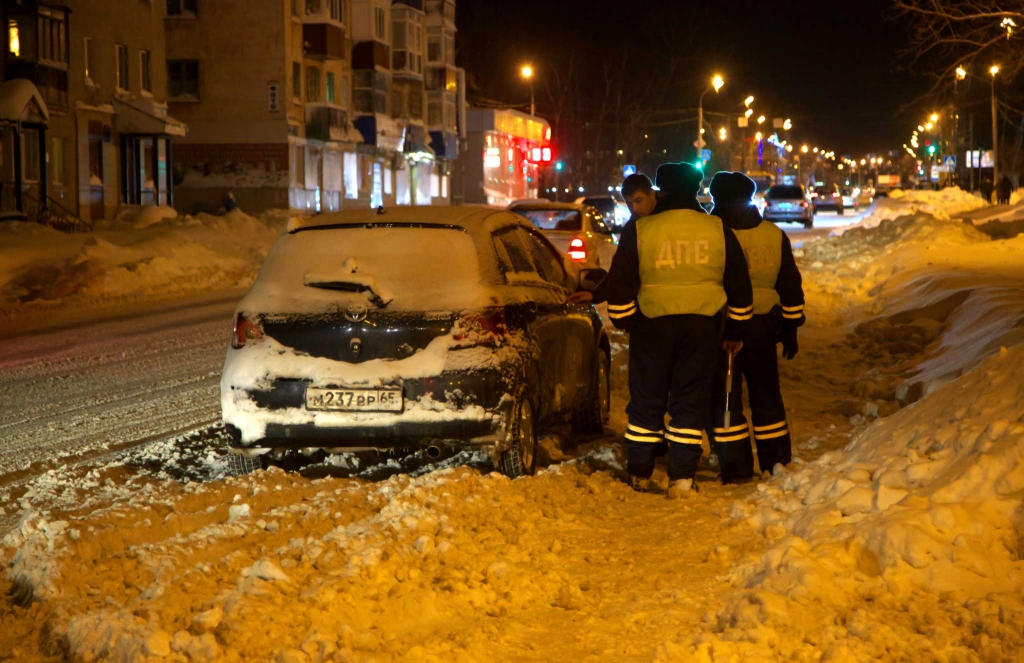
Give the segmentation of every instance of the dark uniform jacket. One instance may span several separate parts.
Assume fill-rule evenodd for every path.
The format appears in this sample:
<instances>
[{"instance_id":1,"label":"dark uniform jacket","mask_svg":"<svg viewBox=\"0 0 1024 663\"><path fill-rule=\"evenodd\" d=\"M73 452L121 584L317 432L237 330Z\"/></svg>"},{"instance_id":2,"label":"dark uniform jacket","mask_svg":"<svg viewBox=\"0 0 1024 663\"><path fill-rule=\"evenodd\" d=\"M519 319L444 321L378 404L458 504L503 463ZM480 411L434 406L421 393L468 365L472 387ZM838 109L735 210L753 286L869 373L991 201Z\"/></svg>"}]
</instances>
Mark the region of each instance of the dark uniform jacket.
<instances>
[{"instance_id":1,"label":"dark uniform jacket","mask_svg":"<svg viewBox=\"0 0 1024 663\"><path fill-rule=\"evenodd\" d=\"M727 299L728 313L723 337L727 340L742 340L753 303L752 289L742 248L730 228L723 226L726 260L722 283ZM641 286L637 223L630 223L624 229L604 287L609 306L621 308L637 301ZM663 198L651 216L667 210L690 210L707 214L694 195L691 199ZM636 312L626 317L612 320L615 326L627 331L650 320L636 306Z\"/></svg>"},{"instance_id":2,"label":"dark uniform jacket","mask_svg":"<svg viewBox=\"0 0 1024 663\"><path fill-rule=\"evenodd\" d=\"M802 287L802 277L796 264L790 240L786 233L781 232L781 264L775 284L775 288L781 302L783 324L798 327L802 326L805 321L804 309L805 299ZM727 227L736 230L748 230L757 228L761 223L765 223L756 207L745 202L720 205L716 205L712 214L721 218Z\"/></svg>"}]
</instances>

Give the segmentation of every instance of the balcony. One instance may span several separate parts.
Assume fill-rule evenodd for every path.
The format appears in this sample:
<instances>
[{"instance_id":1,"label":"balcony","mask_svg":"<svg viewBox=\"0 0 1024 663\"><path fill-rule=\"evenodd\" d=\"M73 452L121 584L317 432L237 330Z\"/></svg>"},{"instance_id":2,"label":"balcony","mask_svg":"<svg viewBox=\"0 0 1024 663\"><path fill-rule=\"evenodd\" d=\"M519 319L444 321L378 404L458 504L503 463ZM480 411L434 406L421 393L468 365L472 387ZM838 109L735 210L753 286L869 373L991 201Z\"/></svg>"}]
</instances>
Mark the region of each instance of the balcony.
<instances>
[{"instance_id":1,"label":"balcony","mask_svg":"<svg viewBox=\"0 0 1024 663\"><path fill-rule=\"evenodd\" d=\"M326 22L312 23L308 22L303 24L303 45L304 55L308 58L321 61L346 59L346 34L344 29L338 25Z\"/></svg>"},{"instance_id":2,"label":"balcony","mask_svg":"<svg viewBox=\"0 0 1024 663\"><path fill-rule=\"evenodd\" d=\"M394 4L404 5L422 12L424 9L424 0L395 0Z\"/></svg>"},{"instance_id":3,"label":"balcony","mask_svg":"<svg viewBox=\"0 0 1024 663\"><path fill-rule=\"evenodd\" d=\"M441 14L446 22L454 24L455 20L456 9L454 0L426 0L426 14Z\"/></svg>"},{"instance_id":4,"label":"balcony","mask_svg":"<svg viewBox=\"0 0 1024 663\"><path fill-rule=\"evenodd\" d=\"M36 85L50 112L63 113L69 112L68 81L68 73L66 69L36 62L20 60L16 61L8 60L6 73L8 79L22 78L30 80Z\"/></svg>"},{"instance_id":5,"label":"balcony","mask_svg":"<svg viewBox=\"0 0 1024 663\"><path fill-rule=\"evenodd\" d=\"M391 60L390 49L388 45L377 41L367 41L354 44L352 54L352 67L354 70L359 69L372 70L378 68L389 70L391 69Z\"/></svg>"},{"instance_id":6,"label":"balcony","mask_svg":"<svg viewBox=\"0 0 1024 663\"><path fill-rule=\"evenodd\" d=\"M340 107L325 103L306 103L306 138L314 140L329 141L344 141L349 140L348 133L349 120L347 111Z\"/></svg>"}]
</instances>

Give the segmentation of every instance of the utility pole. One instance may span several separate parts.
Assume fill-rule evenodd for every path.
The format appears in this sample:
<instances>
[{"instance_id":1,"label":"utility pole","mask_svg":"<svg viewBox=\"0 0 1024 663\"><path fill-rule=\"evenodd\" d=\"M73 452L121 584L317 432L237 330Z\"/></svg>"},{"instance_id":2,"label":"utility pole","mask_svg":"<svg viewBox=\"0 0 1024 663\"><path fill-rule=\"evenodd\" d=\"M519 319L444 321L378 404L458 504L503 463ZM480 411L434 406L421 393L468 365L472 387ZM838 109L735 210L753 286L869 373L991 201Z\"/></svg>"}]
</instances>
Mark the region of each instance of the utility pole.
<instances>
[{"instance_id":1,"label":"utility pole","mask_svg":"<svg viewBox=\"0 0 1024 663\"><path fill-rule=\"evenodd\" d=\"M992 76L991 97L992 130L993 144L992 156L993 160L993 185L997 187L999 179L998 148L998 110L997 101L995 93L995 84L996 76L999 72L999 66L993 65L990 70Z\"/></svg>"},{"instance_id":2,"label":"utility pole","mask_svg":"<svg viewBox=\"0 0 1024 663\"><path fill-rule=\"evenodd\" d=\"M973 119L974 117L973 112L969 115L968 141L967 166L969 171L970 191L972 194L975 188L975 170L973 157L975 148L973 128Z\"/></svg>"}]
</instances>

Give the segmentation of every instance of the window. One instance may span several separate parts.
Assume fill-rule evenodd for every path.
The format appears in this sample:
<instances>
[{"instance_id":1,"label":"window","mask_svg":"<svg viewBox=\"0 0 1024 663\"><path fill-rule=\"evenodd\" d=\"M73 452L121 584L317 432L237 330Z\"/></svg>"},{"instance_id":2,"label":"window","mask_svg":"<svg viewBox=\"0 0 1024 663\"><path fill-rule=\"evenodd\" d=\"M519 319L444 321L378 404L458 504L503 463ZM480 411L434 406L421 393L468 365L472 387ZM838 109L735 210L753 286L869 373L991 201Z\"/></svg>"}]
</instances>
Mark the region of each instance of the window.
<instances>
[{"instance_id":1,"label":"window","mask_svg":"<svg viewBox=\"0 0 1024 663\"><path fill-rule=\"evenodd\" d=\"M345 197L348 199L357 199L359 195L360 180L359 175L359 163L356 152L345 152L343 157L344 163L344 181Z\"/></svg>"},{"instance_id":2,"label":"window","mask_svg":"<svg viewBox=\"0 0 1024 663\"><path fill-rule=\"evenodd\" d=\"M197 13L197 4L198 0L167 0L167 16L178 16L188 18L194 18Z\"/></svg>"},{"instance_id":3,"label":"window","mask_svg":"<svg viewBox=\"0 0 1024 663\"><path fill-rule=\"evenodd\" d=\"M455 66L455 54L454 35L450 34L445 34L445 63L451 66Z\"/></svg>"},{"instance_id":4,"label":"window","mask_svg":"<svg viewBox=\"0 0 1024 663\"><path fill-rule=\"evenodd\" d=\"M321 81L319 68L312 66L306 67L306 98L307 102L316 102L320 101L320 91Z\"/></svg>"},{"instance_id":5,"label":"window","mask_svg":"<svg viewBox=\"0 0 1024 663\"><path fill-rule=\"evenodd\" d=\"M427 58L429 63L439 63L443 60L442 45L443 34L440 28L428 28L428 35Z\"/></svg>"},{"instance_id":6,"label":"window","mask_svg":"<svg viewBox=\"0 0 1024 663\"><path fill-rule=\"evenodd\" d=\"M335 74L330 72L326 74L326 100L328 103L335 104L337 103L336 97L335 80Z\"/></svg>"},{"instance_id":7,"label":"window","mask_svg":"<svg viewBox=\"0 0 1024 663\"><path fill-rule=\"evenodd\" d=\"M389 167L385 166L384 173L384 194L390 196L393 192L393 170Z\"/></svg>"},{"instance_id":8,"label":"window","mask_svg":"<svg viewBox=\"0 0 1024 663\"><path fill-rule=\"evenodd\" d=\"M67 182L66 139L55 137L51 141L52 144L50 164L52 171L52 180L54 184L61 187L66 186Z\"/></svg>"},{"instance_id":9,"label":"window","mask_svg":"<svg viewBox=\"0 0 1024 663\"><path fill-rule=\"evenodd\" d=\"M291 0L291 11L293 17L300 17L301 15L300 4L300 0Z\"/></svg>"},{"instance_id":10,"label":"window","mask_svg":"<svg viewBox=\"0 0 1024 663\"><path fill-rule=\"evenodd\" d=\"M21 48L20 43L20 32L18 24L16 20L10 19L8 25L8 33L9 53L15 57L20 57Z\"/></svg>"},{"instance_id":11,"label":"window","mask_svg":"<svg viewBox=\"0 0 1024 663\"><path fill-rule=\"evenodd\" d=\"M293 160L292 169L294 177L293 185L299 188L305 188L305 158L306 160L305 146L299 145L293 146Z\"/></svg>"},{"instance_id":12,"label":"window","mask_svg":"<svg viewBox=\"0 0 1024 663\"><path fill-rule=\"evenodd\" d=\"M565 273L561 256L555 253L553 249L547 241L533 233L528 233L528 241L532 252L534 261L541 276L549 283L556 286L564 287L565 281ZM517 230L518 234L524 231Z\"/></svg>"},{"instance_id":13,"label":"window","mask_svg":"<svg viewBox=\"0 0 1024 663\"><path fill-rule=\"evenodd\" d=\"M186 100L199 101L199 64L197 60L168 60L168 95L170 99L179 101Z\"/></svg>"},{"instance_id":14,"label":"window","mask_svg":"<svg viewBox=\"0 0 1024 663\"><path fill-rule=\"evenodd\" d=\"M393 11L392 37L393 59L392 68L397 71L404 71L422 75L422 20L420 14L410 11Z\"/></svg>"},{"instance_id":15,"label":"window","mask_svg":"<svg viewBox=\"0 0 1024 663\"><path fill-rule=\"evenodd\" d=\"M530 250L516 229L512 229L495 236L493 241L498 259L499 265L508 282L522 280L516 276L523 275L536 274L536 269L530 257Z\"/></svg>"},{"instance_id":16,"label":"window","mask_svg":"<svg viewBox=\"0 0 1024 663\"><path fill-rule=\"evenodd\" d=\"M330 16L332 20L344 23L344 9L343 0L328 0L330 12Z\"/></svg>"},{"instance_id":17,"label":"window","mask_svg":"<svg viewBox=\"0 0 1024 663\"><path fill-rule=\"evenodd\" d=\"M116 81L116 85L117 89L125 91L129 89L129 70L128 49L126 45L115 44L116 72L117 76Z\"/></svg>"},{"instance_id":18,"label":"window","mask_svg":"<svg viewBox=\"0 0 1024 663\"><path fill-rule=\"evenodd\" d=\"M68 64L67 41L67 24L65 11L40 5L38 19L38 38L39 60L63 64Z\"/></svg>"},{"instance_id":19,"label":"window","mask_svg":"<svg viewBox=\"0 0 1024 663\"><path fill-rule=\"evenodd\" d=\"M348 76L343 76L341 80L341 101L340 105L347 109L350 108L350 84Z\"/></svg>"},{"instance_id":20,"label":"window","mask_svg":"<svg viewBox=\"0 0 1024 663\"><path fill-rule=\"evenodd\" d=\"M380 7L375 7L375 35L378 40L383 41L387 41L386 20L386 13L384 8Z\"/></svg>"},{"instance_id":21,"label":"window","mask_svg":"<svg viewBox=\"0 0 1024 663\"><path fill-rule=\"evenodd\" d=\"M95 72L94 51L92 40L91 38L83 38L84 50L84 57L85 77L90 83Z\"/></svg>"},{"instance_id":22,"label":"window","mask_svg":"<svg viewBox=\"0 0 1024 663\"><path fill-rule=\"evenodd\" d=\"M40 175L40 155L39 134L38 130L32 129L23 129L21 133L22 149L23 178L25 182L38 182Z\"/></svg>"},{"instance_id":23,"label":"window","mask_svg":"<svg viewBox=\"0 0 1024 663\"><path fill-rule=\"evenodd\" d=\"M388 114L388 92L390 80L386 73L369 70L358 70L353 73L354 100L354 110L358 113L373 113Z\"/></svg>"},{"instance_id":24,"label":"window","mask_svg":"<svg viewBox=\"0 0 1024 663\"><path fill-rule=\"evenodd\" d=\"M442 104L440 100L433 99L428 102L427 124L434 126L441 125L443 124L442 111Z\"/></svg>"},{"instance_id":25,"label":"window","mask_svg":"<svg viewBox=\"0 0 1024 663\"><path fill-rule=\"evenodd\" d=\"M300 62L292 62L292 88L293 98L296 100L301 100L302 94L302 68Z\"/></svg>"},{"instance_id":26,"label":"window","mask_svg":"<svg viewBox=\"0 0 1024 663\"><path fill-rule=\"evenodd\" d=\"M144 50L140 52L140 71L141 89L147 92L152 92L151 77L151 53Z\"/></svg>"},{"instance_id":27,"label":"window","mask_svg":"<svg viewBox=\"0 0 1024 663\"><path fill-rule=\"evenodd\" d=\"M321 4L320 0L306 0L305 5L305 10L307 15L316 14L320 13Z\"/></svg>"}]
</instances>

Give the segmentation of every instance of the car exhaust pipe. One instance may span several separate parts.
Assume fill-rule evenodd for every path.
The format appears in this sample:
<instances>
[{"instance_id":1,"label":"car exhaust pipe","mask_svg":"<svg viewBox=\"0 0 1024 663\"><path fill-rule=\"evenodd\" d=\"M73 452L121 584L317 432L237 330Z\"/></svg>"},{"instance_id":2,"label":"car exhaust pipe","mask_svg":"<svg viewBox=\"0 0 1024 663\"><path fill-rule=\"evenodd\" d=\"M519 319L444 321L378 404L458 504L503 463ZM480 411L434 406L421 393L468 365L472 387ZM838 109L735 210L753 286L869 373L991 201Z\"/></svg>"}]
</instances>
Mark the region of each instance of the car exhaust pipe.
<instances>
[{"instance_id":1,"label":"car exhaust pipe","mask_svg":"<svg viewBox=\"0 0 1024 663\"><path fill-rule=\"evenodd\" d=\"M431 459L437 459L441 457L443 452L443 447L437 443L433 443L427 447L426 452L427 456Z\"/></svg>"}]
</instances>

